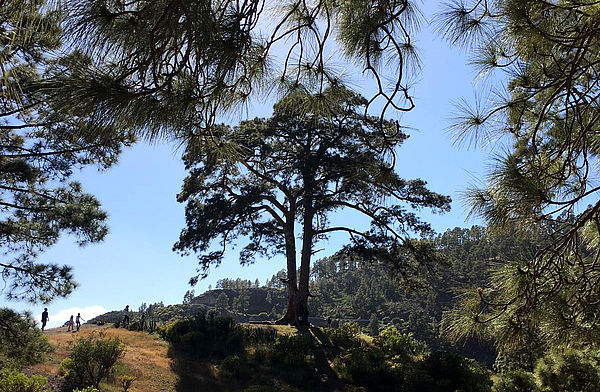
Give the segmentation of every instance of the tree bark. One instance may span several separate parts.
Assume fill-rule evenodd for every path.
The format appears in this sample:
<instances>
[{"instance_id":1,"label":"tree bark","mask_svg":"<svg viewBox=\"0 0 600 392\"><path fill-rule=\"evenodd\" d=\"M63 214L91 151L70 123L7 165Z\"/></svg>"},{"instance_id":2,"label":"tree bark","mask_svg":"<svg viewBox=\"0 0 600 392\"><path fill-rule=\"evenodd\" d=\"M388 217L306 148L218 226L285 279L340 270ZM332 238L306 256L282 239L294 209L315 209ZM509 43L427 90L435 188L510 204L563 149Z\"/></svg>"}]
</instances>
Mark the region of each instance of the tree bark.
<instances>
[{"instance_id":1,"label":"tree bark","mask_svg":"<svg viewBox=\"0 0 600 392\"><path fill-rule=\"evenodd\" d=\"M298 308L298 290L296 266L296 253L294 229L294 220L290 221L285 228L286 248L287 270L287 279L286 283L287 287L287 294L288 304L286 312L276 323L281 325L292 324L297 324L298 314L297 310Z\"/></svg>"}]
</instances>

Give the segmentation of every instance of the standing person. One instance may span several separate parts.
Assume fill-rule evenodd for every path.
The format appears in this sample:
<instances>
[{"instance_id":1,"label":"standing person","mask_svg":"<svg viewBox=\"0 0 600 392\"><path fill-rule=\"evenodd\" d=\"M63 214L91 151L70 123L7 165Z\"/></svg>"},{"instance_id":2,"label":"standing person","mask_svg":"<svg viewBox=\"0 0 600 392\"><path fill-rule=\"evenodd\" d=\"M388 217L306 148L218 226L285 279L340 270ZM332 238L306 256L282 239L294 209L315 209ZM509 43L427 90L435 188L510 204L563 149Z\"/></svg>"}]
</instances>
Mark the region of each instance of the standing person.
<instances>
[{"instance_id":1,"label":"standing person","mask_svg":"<svg viewBox=\"0 0 600 392\"><path fill-rule=\"evenodd\" d=\"M73 321L74 316L72 314L68 323L68 327L67 332L72 331L74 331L74 319Z\"/></svg>"},{"instance_id":2,"label":"standing person","mask_svg":"<svg viewBox=\"0 0 600 392\"><path fill-rule=\"evenodd\" d=\"M44 308L44 311L42 312L41 319L42 327L41 325L41 329L43 332L46 325L49 320L49 317L47 308Z\"/></svg>"},{"instance_id":3,"label":"standing person","mask_svg":"<svg viewBox=\"0 0 600 392\"><path fill-rule=\"evenodd\" d=\"M126 328L128 326L129 322L129 314L128 316L129 310L129 305L126 305L125 309L124 310L125 316L124 314L123 321L123 326Z\"/></svg>"},{"instance_id":4,"label":"standing person","mask_svg":"<svg viewBox=\"0 0 600 392\"><path fill-rule=\"evenodd\" d=\"M81 321L85 321L80 315L80 313L79 312L76 318L76 323L77 331L81 330L80 329L81 323Z\"/></svg>"}]
</instances>

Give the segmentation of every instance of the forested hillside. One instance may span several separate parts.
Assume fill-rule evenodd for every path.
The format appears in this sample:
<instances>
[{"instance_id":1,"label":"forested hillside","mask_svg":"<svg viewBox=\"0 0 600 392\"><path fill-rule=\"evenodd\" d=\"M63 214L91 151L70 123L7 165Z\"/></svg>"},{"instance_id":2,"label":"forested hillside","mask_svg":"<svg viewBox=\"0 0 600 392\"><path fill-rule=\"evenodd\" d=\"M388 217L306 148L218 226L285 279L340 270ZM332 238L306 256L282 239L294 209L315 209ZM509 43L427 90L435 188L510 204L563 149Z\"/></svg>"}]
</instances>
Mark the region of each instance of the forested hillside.
<instances>
[{"instance_id":1,"label":"forested hillside","mask_svg":"<svg viewBox=\"0 0 600 392\"><path fill-rule=\"evenodd\" d=\"M484 227L475 226L469 228L455 228L437 236L433 239L442 257L442 262L432 268L423 268L419 276L412 276L409 280L394 274L384 265L372 264L341 252L316 261L312 269L309 309L312 324L325 326L329 318L334 326L346 321L353 321L362 326L365 331L373 335L385 327L392 325L405 333L412 333L417 339L426 342L431 349L453 351L475 359L491 367L497 356L491 340L471 338L464 342L454 343L445 338L442 328L443 313L458 305L458 299L463 291L473 291L486 286L492 274L508 263L531 258L539 245L534 238L524 238L506 234L501 235L486 231ZM259 280L224 279L217 282L217 287L199 295L188 290L182 304L165 306L161 303L141 306L138 312L131 312L133 322L140 319L142 312L147 313L147 320L154 320L160 324L175 318L189 317L206 310L213 310L222 315L230 316L241 322L262 322L275 320L283 314L287 302L284 288L285 272L281 270L261 286ZM118 322L123 319L123 312L110 312L91 321Z\"/></svg>"}]
</instances>

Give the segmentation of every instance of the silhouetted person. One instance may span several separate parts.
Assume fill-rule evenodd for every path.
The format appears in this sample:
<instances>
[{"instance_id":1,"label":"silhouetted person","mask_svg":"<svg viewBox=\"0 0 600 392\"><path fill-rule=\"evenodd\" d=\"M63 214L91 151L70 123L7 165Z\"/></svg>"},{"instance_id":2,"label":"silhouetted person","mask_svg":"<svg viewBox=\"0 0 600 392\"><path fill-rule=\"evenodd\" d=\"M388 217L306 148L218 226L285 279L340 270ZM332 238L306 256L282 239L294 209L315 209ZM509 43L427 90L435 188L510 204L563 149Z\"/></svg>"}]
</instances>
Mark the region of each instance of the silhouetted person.
<instances>
[{"instance_id":1,"label":"silhouetted person","mask_svg":"<svg viewBox=\"0 0 600 392\"><path fill-rule=\"evenodd\" d=\"M79 312L76 318L76 323L77 331L81 330L80 329L81 323L81 321L85 321L80 315L80 313Z\"/></svg>"},{"instance_id":2,"label":"silhouetted person","mask_svg":"<svg viewBox=\"0 0 600 392\"><path fill-rule=\"evenodd\" d=\"M130 319L128 314L129 312L129 305L126 305L125 309L124 310L125 316L124 314L123 321L123 326L126 327L128 326Z\"/></svg>"},{"instance_id":3,"label":"silhouetted person","mask_svg":"<svg viewBox=\"0 0 600 392\"><path fill-rule=\"evenodd\" d=\"M46 325L49 320L49 316L48 313L47 308L44 308L44 311L42 312L41 319L42 327L41 325L41 329L43 332Z\"/></svg>"},{"instance_id":4,"label":"silhouetted person","mask_svg":"<svg viewBox=\"0 0 600 392\"><path fill-rule=\"evenodd\" d=\"M74 331L74 317L72 314L68 323L68 327L67 332L72 331Z\"/></svg>"}]
</instances>

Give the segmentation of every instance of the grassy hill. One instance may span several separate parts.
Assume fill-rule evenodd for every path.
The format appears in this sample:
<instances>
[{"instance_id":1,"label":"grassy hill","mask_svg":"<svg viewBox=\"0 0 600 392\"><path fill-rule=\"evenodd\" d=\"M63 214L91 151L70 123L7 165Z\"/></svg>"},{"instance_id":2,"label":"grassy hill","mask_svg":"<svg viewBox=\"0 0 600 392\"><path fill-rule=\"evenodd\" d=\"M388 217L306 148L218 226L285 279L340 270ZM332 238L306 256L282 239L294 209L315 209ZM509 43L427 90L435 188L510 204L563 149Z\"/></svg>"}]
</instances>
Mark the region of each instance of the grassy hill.
<instances>
[{"instance_id":1,"label":"grassy hill","mask_svg":"<svg viewBox=\"0 0 600 392\"><path fill-rule=\"evenodd\" d=\"M162 391L166 392L229 391L242 391L242 385L234 382L229 378L220 377L217 364L210 361L202 361L191 358L185 354L177 351L157 335L133 331L122 328L115 328L109 324L101 326L90 324L84 324L79 332L74 333L66 332L66 328L47 329L46 334L49 341L56 349L47 362L33 366L27 369L27 373L41 375L49 379L49 385L52 392L59 392L63 381L59 376L59 363L68 356L69 348L77 339L87 336L92 333L103 333L107 337L119 337L127 347L124 356L116 367L114 375L108 381L101 384L102 392L120 392L121 388L118 382L121 375L130 375L136 378L129 392L147 392ZM271 326L281 335L292 334L293 328L284 326Z\"/></svg>"},{"instance_id":2,"label":"grassy hill","mask_svg":"<svg viewBox=\"0 0 600 392\"><path fill-rule=\"evenodd\" d=\"M229 319L202 314L190 319L182 319L168 324L160 330L160 335L127 330L109 325L97 325L85 324L80 332L70 333L64 328L47 330L47 338L56 349L49 361L27 368L25 373L41 375L48 378L50 392L63 392L62 378L58 375L60 364L69 354L71 345L79 339L94 333L101 334L108 338L118 337L126 346L125 354L115 367L113 374L99 386L102 392L121 392L120 379L123 375L136 377L128 392L195 392L199 391L230 392L338 392L359 391L364 392L419 391L442 392L462 389L473 384L472 392L489 392L491 385L488 371L474 362L454 354L431 352L425 344L398 332L395 328L387 329L374 338L361 334L358 326L349 324L336 328L298 328L286 326L256 325L240 325Z\"/></svg>"},{"instance_id":3,"label":"grassy hill","mask_svg":"<svg viewBox=\"0 0 600 392\"><path fill-rule=\"evenodd\" d=\"M104 392L120 391L117 381L120 375L125 374L136 376L136 380L130 390L132 392L161 391L177 391L176 387L179 381L179 376L174 370L174 358L169 357L169 345L157 336L141 332L137 332L114 328L110 325L99 326L90 324L84 324L79 332L75 333L66 332L66 328L47 329L46 334L47 338L56 350L51 356L49 361L35 366L28 370L32 373L47 376L57 391L56 379L60 362L68 356L69 348L76 340L93 332L101 332L110 337L118 337L128 346L124 356L117 368L112 381L102 385Z\"/></svg>"}]
</instances>

